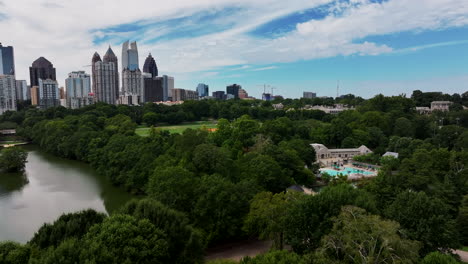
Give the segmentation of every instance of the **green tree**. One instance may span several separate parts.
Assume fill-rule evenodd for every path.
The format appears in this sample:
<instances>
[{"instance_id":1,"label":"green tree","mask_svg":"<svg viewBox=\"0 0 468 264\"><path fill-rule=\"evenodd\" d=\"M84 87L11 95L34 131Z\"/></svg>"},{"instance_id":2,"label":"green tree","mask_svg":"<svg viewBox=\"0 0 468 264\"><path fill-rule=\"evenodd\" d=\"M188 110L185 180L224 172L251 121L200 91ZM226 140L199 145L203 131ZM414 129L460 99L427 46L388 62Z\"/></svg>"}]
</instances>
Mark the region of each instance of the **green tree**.
<instances>
[{"instance_id":1,"label":"green tree","mask_svg":"<svg viewBox=\"0 0 468 264\"><path fill-rule=\"evenodd\" d=\"M341 184L336 186L326 187L319 194L312 196L308 196L291 205L287 217L287 223L285 235L286 243L292 246L297 253L311 252L317 248L322 237L330 232L333 226L332 217L339 215L342 206L349 205L355 205L365 209L373 213L377 211L375 202L375 198L364 190L356 189L348 184Z\"/></svg>"},{"instance_id":2,"label":"green tree","mask_svg":"<svg viewBox=\"0 0 468 264\"><path fill-rule=\"evenodd\" d=\"M423 192L418 192L406 191L399 194L394 201L384 212L387 217L400 223L406 234L410 239L421 241L423 243L422 254L426 254L433 251L440 250L449 250L458 246L458 242L455 222L448 213L449 209L447 205L437 198L428 196Z\"/></svg>"},{"instance_id":3,"label":"green tree","mask_svg":"<svg viewBox=\"0 0 468 264\"><path fill-rule=\"evenodd\" d=\"M460 234L460 242L464 245L468 245L468 195L465 195L463 199L462 203L459 209L459 213L457 219L457 227Z\"/></svg>"},{"instance_id":4,"label":"green tree","mask_svg":"<svg viewBox=\"0 0 468 264\"><path fill-rule=\"evenodd\" d=\"M438 252L431 252L422 259L421 264L455 264L460 263L452 257L452 256Z\"/></svg>"},{"instance_id":5,"label":"green tree","mask_svg":"<svg viewBox=\"0 0 468 264\"><path fill-rule=\"evenodd\" d=\"M130 215L138 219L147 219L157 228L163 231L167 236L169 258L168 263L202 263L204 252L204 242L202 238L201 233L190 225L189 220L183 213L173 210L157 201L146 198L141 200L135 200L128 202L125 206L120 209L119 213Z\"/></svg>"},{"instance_id":6,"label":"green tree","mask_svg":"<svg viewBox=\"0 0 468 264\"><path fill-rule=\"evenodd\" d=\"M166 240L166 234L155 227L148 219L137 219L128 215L115 215L106 219L103 223L93 226L83 239L81 257L81 263L94 263L98 264L111 263L123 263L127 264L134 263L168 263L169 254L168 251L168 244Z\"/></svg>"},{"instance_id":7,"label":"green tree","mask_svg":"<svg viewBox=\"0 0 468 264\"><path fill-rule=\"evenodd\" d=\"M244 229L249 233L259 235L260 239L272 239L274 242L273 247L282 251L284 243L284 233L287 217L287 212L291 203L300 198L298 195L303 195L295 192L283 192L276 194L268 192L261 192L256 195L251 202L250 207L250 211L245 220Z\"/></svg>"},{"instance_id":8,"label":"green tree","mask_svg":"<svg viewBox=\"0 0 468 264\"><path fill-rule=\"evenodd\" d=\"M158 167L150 178L147 189L149 196L172 208L185 212L191 212L196 201L197 193L196 193L200 180L191 172L180 166L174 167L168 166L170 167Z\"/></svg>"},{"instance_id":9,"label":"green tree","mask_svg":"<svg viewBox=\"0 0 468 264\"><path fill-rule=\"evenodd\" d=\"M412 123L410 120L404 117L399 117L401 118L396 119L394 126L393 134L397 136L404 137L413 137L414 133Z\"/></svg>"},{"instance_id":10,"label":"green tree","mask_svg":"<svg viewBox=\"0 0 468 264\"><path fill-rule=\"evenodd\" d=\"M1 169L7 172L17 172L22 171L24 170L28 155L26 151L20 148L16 147L12 147L8 148L5 148L1 150L0 155L0 169Z\"/></svg>"},{"instance_id":11,"label":"green tree","mask_svg":"<svg viewBox=\"0 0 468 264\"><path fill-rule=\"evenodd\" d=\"M346 206L341 209L339 216L334 219L334 223L331 232L322 239L321 246L318 250L331 260L343 263L417 263L419 259L418 252L420 246L418 242L404 239L399 236L399 224L393 221L383 220L378 216L374 215L368 215L364 209L352 206Z\"/></svg>"},{"instance_id":12,"label":"green tree","mask_svg":"<svg viewBox=\"0 0 468 264\"><path fill-rule=\"evenodd\" d=\"M28 243L31 245L44 249L51 246L56 247L64 240L71 238L81 239L93 225L101 223L106 218L105 214L97 212L91 209L61 215L54 223L50 224L46 223L35 233L33 237Z\"/></svg>"},{"instance_id":13,"label":"green tree","mask_svg":"<svg viewBox=\"0 0 468 264\"><path fill-rule=\"evenodd\" d=\"M7 241L5 242L0 242L0 263L9 264L19 264L28 263L30 256L30 248L11 241Z\"/></svg>"}]
</instances>

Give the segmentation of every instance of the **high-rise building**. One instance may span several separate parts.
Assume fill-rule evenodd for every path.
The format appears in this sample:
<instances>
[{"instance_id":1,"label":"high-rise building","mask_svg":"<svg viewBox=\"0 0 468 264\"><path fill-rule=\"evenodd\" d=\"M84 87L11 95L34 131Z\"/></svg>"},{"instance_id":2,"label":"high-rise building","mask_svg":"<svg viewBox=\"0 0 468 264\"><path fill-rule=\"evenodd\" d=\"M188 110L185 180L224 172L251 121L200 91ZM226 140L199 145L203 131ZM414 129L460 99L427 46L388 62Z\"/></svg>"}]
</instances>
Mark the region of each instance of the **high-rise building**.
<instances>
[{"instance_id":1,"label":"high-rise building","mask_svg":"<svg viewBox=\"0 0 468 264\"><path fill-rule=\"evenodd\" d=\"M143 70L144 73L150 73L152 78L157 77L158 75L158 70L157 65L155 60L150 53L146 59L144 63Z\"/></svg>"},{"instance_id":2,"label":"high-rise building","mask_svg":"<svg viewBox=\"0 0 468 264\"><path fill-rule=\"evenodd\" d=\"M136 42L132 42L129 46L129 41L127 41L123 43L122 50L122 70L127 70L125 69L134 70L140 69L139 68L138 51Z\"/></svg>"},{"instance_id":3,"label":"high-rise building","mask_svg":"<svg viewBox=\"0 0 468 264\"><path fill-rule=\"evenodd\" d=\"M16 111L16 92L15 86L16 88L15 76L13 75L0 75L0 114L2 114L7 111Z\"/></svg>"},{"instance_id":4,"label":"high-rise building","mask_svg":"<svg viewBox=\"0 0 468 264\"><path fill-rule=\"evenodd\" d=\"M198 93L199 98L209 96L209 86L205 84L202 83L198 84L198 85L196 89Z\"/></svg>"},{"instance_id":5,"label":"high-rise building","mask_svg":"<svg viewBox=\"0 0 468 264\"><path fill-rule=\"evenodd\" d=\"M72 109L77 109L91 104L95 101L93 99L93 95L91 92L91 79L90 75L85 73L84 71L73 72L69 73L68 77L65 82L66 82L66 106Z\"/></svg>"},{"instance_id":6,"label":"high-rise building","mask_svg":"<svg viewBox=\"0 0 468 264\"><path fill-rule=\"evenodd\" d=\"M136 42L132 42L129 47L129 41L123 42L122 51L122 90L119 101L125 104L138 104L142 101L144 96L143 93L144 91L142 74L139 67L138 58L138 51L137 47Z\"/></svg>"},{"instance_id":7,"label":"high-rise building","mask_svg":"<svg viewBox=\"0 0 468 264\"><path fill-rule=\"evenodd\" d=\"M33 86L39 86L39 79L43 79L44 80L49 79L55 81L56 81L56 69L54 68L52 63L43 57L39 57L36 61L33 62L32 67L30 67L30 85Z\"/></svg>"},{"instance_id":8,"label":"high-rise building","mask_svg":"<svg viewBox=\"0 0 468 264\"><path fill-rule=\"evenodd\" d=\"M164 75L162 76L163 86L163 101L171 101L172 99L172 91L174 88L174 77L166 76L168 75Z\"/></svg>"},{"instance_id":9,"label":"high-rise building","mask_svg":"<svg viewBox=\"0 0 468 264\"><path fill-rule=\"evenodd\" d=\"M216 91L212 93L212 97L215 97L213 98L221 100L225 99L225 92L223 91Z\"/></svg>"},{"instance_id":10,"label":"high-rise building","mask_svg":"<svg viewBox=\"0 0 468 264\"><path fill-rule=\"evenodd\" d=\"M239 85L235 84L232 85L230 85L226 87L226 94L230 94L234 96L235 99L239 98L239 89L243 88Z\"/></svg>"},{"instance_id":11,"label":"high-rise building","mask_svg":"<svg viewBox=\"0 0 468 264\"><path fill-rule=\"evenodd\" d=\"M0 75L15 75L14 51L13 47L9 46L4 47L0 42Z\"/></svg>"},{"instance_id":12,"label":"high-rise building","mask_svg":"<svg viewBox=\"0 0 468 264\"><path fill-rule=\"evenodd\" d=\"M92 68L93 88L94 98L95 102L104 102L110 104L116 104L117 100L116 96L118 93L118 89L116 75L118 75L117 68L114 64L114 62L102 62L100 56L96 51L92 59Z\"/></svg>"},{"instance_id":13,"label":"high-rise building","mask_svg":"<svg viewBox=\"0 0 468 264\"><path fill-rule=\"evenodd\" d=\"M316 93L312 92L308 92L304 91L303 94L303 98L312 99L312 98L316 98Z\"/></svg>"},{"instance_id":14,"label":"high-rise building","mask_svg":"<svg viewBox=\"0 0 468 264\"><path fill-rule=\"evenodd\" d=\"M27 84L26 80L16 80L16 99L20 101L30 100L31 99L30 90Z\"/></svg>"},{"instance_id":15,"label":"high-rise building","mask_svg":"<svg viewBox=\"0 0 468 264\"><path fill-rule=\"evenodd\" d=\"M60 106L60 98L59 89L57 81L49 79L44 80L39 78L39 86L34 86L31 90L32 103L42 109L46 109L50 107L55 107Z\"/></svg>"},{"instance_id":16,"label":"high-rise building","mask_svg":"<svg viewBox=\"0 0 468 264\"><path fill-rule=\"evenodd\" d=\"M119 81L118 60L116 56L110 46L109 47L106 53L103 58L103 62L106 63L112 62L114 66L115 76L115 80L116 88L115 92L116 92L115 98L118 99L119 95L119 90L120 86Z\"/></svg>"},{"instance_id":17,"label":"high-rise building","mask_svg":"<svg viewBox=\"0 0 468 264\"><path fill-rule=\"evenodd\" d=\"M152 77L151 73L143 73L143 97L143 102L154 102L163 101L163 78L161 77Z\"/></svg>"}]
</instances>

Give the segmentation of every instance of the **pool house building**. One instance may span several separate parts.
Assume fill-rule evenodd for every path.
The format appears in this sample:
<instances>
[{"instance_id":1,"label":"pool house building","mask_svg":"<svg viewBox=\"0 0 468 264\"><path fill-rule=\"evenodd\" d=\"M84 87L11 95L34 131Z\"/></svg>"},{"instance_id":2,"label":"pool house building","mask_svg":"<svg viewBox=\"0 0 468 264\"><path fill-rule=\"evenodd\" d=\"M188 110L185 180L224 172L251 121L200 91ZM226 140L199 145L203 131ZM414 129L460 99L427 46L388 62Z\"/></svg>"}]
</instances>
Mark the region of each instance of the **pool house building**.
<instances>
[{"instance_id":1,"label":"pool house building","mask_svg":"<svg viewBox=\"0 0 468 264\"><path fill-rule=\"evenodd\" d=\"M357 148L330 149L322 144L315 143L310 145L314 148L316 155L316 161L326 166L331 165L337 162L343 162L347 163L350 160L355 156L368 154L373 152L370 149L363 145Z\"/></svg>"}]
</instances>

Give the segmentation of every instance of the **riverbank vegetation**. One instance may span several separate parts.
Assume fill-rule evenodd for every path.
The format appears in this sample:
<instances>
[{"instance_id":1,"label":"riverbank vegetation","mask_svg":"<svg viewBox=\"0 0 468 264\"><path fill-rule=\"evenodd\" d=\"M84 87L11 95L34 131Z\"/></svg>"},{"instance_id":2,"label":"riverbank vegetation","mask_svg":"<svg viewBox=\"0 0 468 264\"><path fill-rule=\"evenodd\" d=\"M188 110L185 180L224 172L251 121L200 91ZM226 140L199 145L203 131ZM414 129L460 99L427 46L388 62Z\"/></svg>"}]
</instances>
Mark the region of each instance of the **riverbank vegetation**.
<instances>
[{"instance_id":1,"label":"riverbank vegetation","mask_svg":"<svg viewBox=\"0 0 468 264\"><path fill-rule=\"evenodd\" d=\"M0 152L0 172L20 172L24 170L26 162L27 162L27 152L24 150L20 148L16 147L11 147L7 148L3 148Z\"/></svg>"},{"instance_id":2,"label":"riverbank vegetation","mask_svg":"<svg viewBox=\"0 0 468 264\"><path fill-rule=\"evenodd\" d=\"M5 243L0 245L0 256L27 256L29 260L36 258L45 263L66 259L94 263L111 263L118 259L120 263L202 263L204 247L253 236L274 240L274 251L258 257L245 259L242 263L357 263L365 262L382 263L416 263L426 258L445 258L445 254L466 244L466 204L463 199L468 193L468 111L454 106L451 111L420 115L414 111L414 106L424 106L435 95L415 92L410 99L403 96L385 97L380 95L368 100L349 95L339 99L323 99L277 100L285 106L285 110L273 110L271 102L234 100L224 101L191 101L175 106L148 104L136 107L98 104L77 110L53 108L42 111L32 108L4 114L0 122L16 122L18 133L54 155L88 163L112 182L132 192L146 196L148 200L128 204L120 212L105 218L89 212L90 221L75 220L81 233L64 230L61 221L73 221L65 216L50 226L42 227L27 245ZM399 152L399 159L390 166L384 163L379 175L373 179L360 182L356 188L343 181L335 182L315 196L285 193L286 188L294 184L313 186L317 169L312 143L321 143L331 147L352 147L367 146L380 156L387 151ZM134 129L151 119L156 123L163 122L174 124L205 119L218 119L217 131L187 129L179 134L153 128L146 137L137 136ZM301 110L304 104L328 104L343 102L356 108L333 116L317 110ZM463 95L443 95L459 106L468 104L468 92ZM291 246L292 252L281 251L285 245Z\"/></svg>"}]
</instances>

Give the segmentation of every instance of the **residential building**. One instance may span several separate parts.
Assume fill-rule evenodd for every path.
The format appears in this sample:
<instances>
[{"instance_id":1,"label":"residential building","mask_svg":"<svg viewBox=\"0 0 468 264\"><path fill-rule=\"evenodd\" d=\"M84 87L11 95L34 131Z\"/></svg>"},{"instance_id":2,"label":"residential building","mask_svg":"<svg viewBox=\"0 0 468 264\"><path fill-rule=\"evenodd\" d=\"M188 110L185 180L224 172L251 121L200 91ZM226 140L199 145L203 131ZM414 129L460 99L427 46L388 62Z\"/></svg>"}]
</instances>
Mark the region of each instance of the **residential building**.
<instances>
[{"instance_id":1,"label":"residential building","mask_svg":"<svg viewBox=\"0 0 468 264\"><path fill-rule=\"evenodd\" d=\"M7 111L15 111L17 110L16 101L16 88L15 90L16 85L15 76L13 75L0 75L0 115Z\"/></svg>"},{"instance_id":2,"label":"residential building","mask_svg":"<svg viewBox=\"0 0 468 264\"><path fill-rule=\"evenodd\" d=\"M16 80L16 99L19 101L31 100L30 92L30 90L27 84L26 80Z\"/></svg>"},{"instance_id":3,"label":"residential building","mask_svg":"<svg viewBox=\"0 0 468 264\"><path fill-rule=\"evenodd\" d=\"M144 73L150 73L152 78L154 78L158 76L158 70L157 65L155 60L150 53L146 59L144 63L143 70Z\"/></svg>"},{"instance_id":4,"label":"residential building","mask_svg":"<svg viewBox=\"0 0 468 264\"><path fill-rule=\"evenodd\" d=\"M447 101L435 101L431 102L431 111L440 111L444 112L449 111L449 107L453 104L453 102Z\"/></svg>"},{"instance_id":5,"label":"residential building","mask_svg":"<svg viewBox=\"0 0 468 264\"><path fill-rule=\"evenodd\" d=\"M244 99L248 98L248 94L246 90L242 89L239 89L238 96L238 98L243 99Z\"/></svg>"},{"instance_id":6,"label":"residential building","mask_svg":"<svg viewBox=\"0 0 468 264\"><path fill-rule=\"evenodd\" d=\"M59 90L57 81L49 79L44 80L39 78L39 86L35 86L36 91L31 90L31 95L37 97L34 100L35 105L42 109L47 109L47 108L60 106Z\"/></svg>"},{"instance_id":7,"label":"residential building","mask_svg":"<svg viewBox=\"0 0 468 264\"><path fill-rule=\"evenodd\" d=\"M121 95L119 98L118 104L127 105L139 105L141 102L141 97L138 95L132 95L129 94L125 95Z\"/></svg>"},{"instance_id":8,"label":"residential building","mask_svg":"<svg viewBox=\"0 0 468 264\"><path fill-rule=\"evenodd\" d=\"M172 101L180 101L193 100L197 100L198 98L198 93L197 91L181 89L179 88L175 88L177 89L173 89L172 94Z\"/></svg>"},{"instance_id":9,"label":"residential building","mask_svg":"<svg viewBox=\"0 0 468 264\"><path fill-rule=\"evenodd\" d=\"M115 77L114 75L115 81L115 88L116 86L115 93L115 99L117 100L119 97L119 87L120 89L119 79L118 60L111 47L110 45L106 53L103 58L103 63L110 63L112 62L114 67Z\"/></svg>"},{"instance_id":10,"label":"residential building","mask_svg":"<svg viewBox=\"0 0 468 264\"><path fill-rule=\"evenodd\" d=\"M105 63L98 59L98 55L96 52L93 58L93 66L92 64L93 71L92 75L93 79L93 91L96 102L104 102L110 104L116 104L116 100L115 96L118 89L116 81L116 77L117 72L115 70L116 68L113 62L109 62Z\"/></svg>"},{"instance_id":11,"label":"residential building","mask_svg":"<svg viewBox=\"0 0 468 264\"><path fill-rule=\"evenodd\" d=\"M34 86L39 86L39 79L41 79L45 80L49 79L53 81L56 81L56 69L54 68L52 63L43 57L39 57L36 61L33 62L31 67L29 68L30 70L30 83L31 87Z\"/></svg>"},{"instance_id":12,"label":"residential building","mask_svg":"<svg viewBox=\"0 0 468 264\"><path fill-rule=\"evenodd\" d=\"M212 93L212 95L215 99L224 100L225 98L225 92L223 91L216 91Z\"/></svg>"},{"instance_id":13,"label":"residential building","mask_svg":"<svg viewBox=\"0 0 468 264\"><path fill-rule=\"evenodd\" d=\"M351 159L355 156L368 154L373 152L370 149L363 145L358 148L353 148L333 149L329 149L322 144L315 143L310 145L314 148L316 154L316 158L317 162L327 165L332 164L325 160L330 159L336 159L340 160L347 161Z\"/></svg>"},{"instance_id":14,"label":"residential building","mask_svg":"<svg viewBox=\"0 0 468 264\"><path fill-rule=\"evenodd\" d=\"M209 86L203 83L202 83L198 84L198 85L196 89L198 93L198 95L200 98L209 96Z\"/></svg>"},{"instance_id":15,"label":"residential building","mask_svg":"<svg viewBox=\"0 0 468 264\"><path fill-rule=\"evenodd\" d=\"M312 98L316 98L316 93L312 92L308 92L304 91L303 94L303 98L312 99Z\"/></svg>"},{"instance_id":16,"label":"residential building","mask_svg":"<svg viewBox=\"0 0 468 264\"><path fill-rule=\"evenodd\" d=\"M242 87L241 86L236 84L233 84L226 87L226 94L230 94L234 96L234 98L239 98L239 91Z\"/></svg>"},{"instance_id":17,"label":"residential building","mask_svg":"<svg viewBox=\"0 0 468 264\"><path fill-rule=\"evenodd\" d=\"M94 97L91 91L91 78L89 74L87 74L83 71L78 71L76 72L72 72L68 74L68 78L66 80L66 107L73 109L77 109L94 103Z\"/></svg>"},{"instance_id":18,"label":"residential building","mask_svg":"<svg viewBox=\"0 0 468 264\"><path fill-rule=\"evenodd\" d=\"M0 75L15 75L14 51L13 47L11 46L2 46L2 43L0 43Z\"/></svg>"},{"instance_id":19,"label":"residential building","mask_svg":"<svg viewBox=\"0 0 468 264\"><path fill-rule=\"evenodd\" d=\"M143 79L141 71L139 69L135 70L131 70L125 69L122 73L122 90L121 97L124 96L130 96L133 98L138 98L137 102L141 102L143 98L143 91L144 93L143 86ZM134 100L131 101L134 102Z\"/></svg>"}]
</instances>

